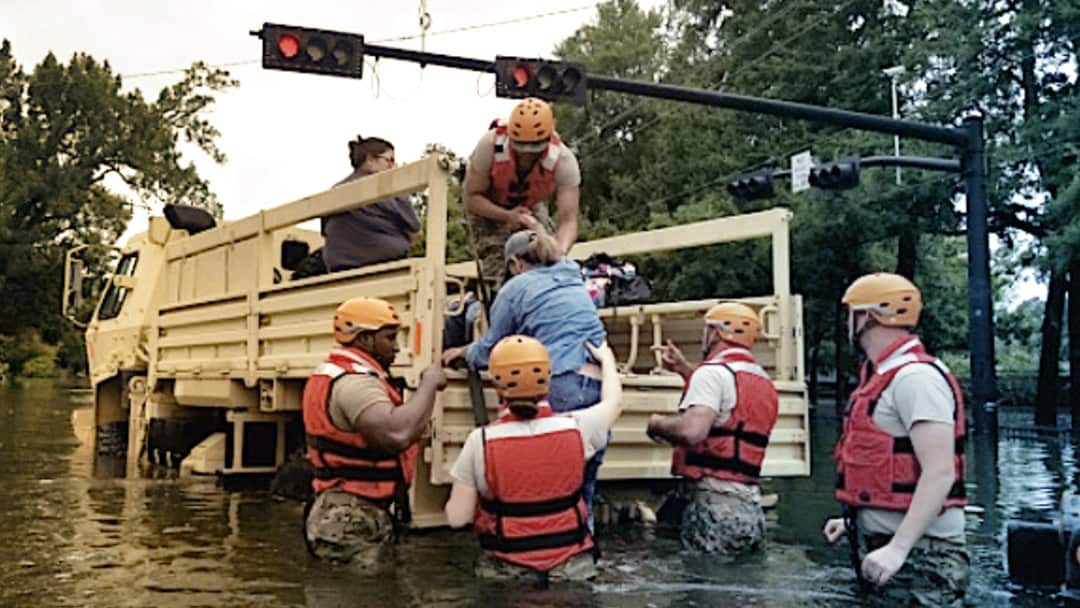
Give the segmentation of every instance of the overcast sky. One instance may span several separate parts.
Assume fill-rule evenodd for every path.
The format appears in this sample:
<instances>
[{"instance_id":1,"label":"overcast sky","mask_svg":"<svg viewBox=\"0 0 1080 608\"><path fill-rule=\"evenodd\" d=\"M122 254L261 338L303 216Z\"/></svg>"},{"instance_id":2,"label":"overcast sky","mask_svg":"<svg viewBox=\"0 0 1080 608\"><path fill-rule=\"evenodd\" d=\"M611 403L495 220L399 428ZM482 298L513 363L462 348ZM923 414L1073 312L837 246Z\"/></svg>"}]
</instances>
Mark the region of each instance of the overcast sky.
<instances>
[{"instance_id":1,"label":"overcast sky","mask_svg":"<svg viewBox=\"0 0 1080 608\"><path fill-rule=\"evenodd\" d=\"M226 219L234 219L317 192L348 174L347 141L358 134L387 138L395 144L399 161L416 160L428 142L444 143L460 154L468 154L493 118L507 115L514 102L493 97L494 76L388 60L377 63L378 82L367 67L362 81L261 69L261 41L248 33L269 22L362 33L369 42L419 33L417 0L396 2L354 1L278 1L2 0L0 4L0 36L10 39L16 59L29 71L51 50L66 63L75 52L85 52L100 60L108 60L128 88L139 88L150 99L163 87L181 79L181 73L149 75L145 73L185 68L198 59L213 64L249 63L228 67L241 86L218 95L210 120L222 133L219 144L229 161L219 166L200 153L189 154L224 205ZM548 0L538 3L467 0L427 0L427 9L432 18L426 50L491 60L495 55L550 56L555 45L597 15L589 0ZM566 13L470 31L435 35L440 31L560 11ZM145 229L145 213L138 211L129 232ZM385 44L420 49L419 39ZM659 6L661 0L642 0L644 6Z\"/></svg>"}]
</instances>

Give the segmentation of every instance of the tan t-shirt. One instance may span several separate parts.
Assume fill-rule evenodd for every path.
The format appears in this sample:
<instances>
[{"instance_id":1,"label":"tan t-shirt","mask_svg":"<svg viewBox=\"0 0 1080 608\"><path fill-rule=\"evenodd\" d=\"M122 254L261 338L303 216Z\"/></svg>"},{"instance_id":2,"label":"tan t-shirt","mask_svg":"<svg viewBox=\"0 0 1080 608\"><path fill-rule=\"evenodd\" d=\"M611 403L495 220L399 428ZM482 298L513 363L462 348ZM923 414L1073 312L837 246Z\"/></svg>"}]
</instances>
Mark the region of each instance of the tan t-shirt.
<instances>
[{"instance_id":1,"label":"tan t-shirt","mask_svg":"<svg viewBox=\"0 0 1080 608\"><path fill-rule=\"evenodd\" d=\"M331 392L329 403L329 411L332 424L342 430L350 432L355 432L355 423L358 417L371 406L381 403L385 403L389 406L393 405L382 382L374 376L359 374L348 374L341 377L334 382Z\"/></svg>"},{"instance_id":2,"label":"tan t-shirt","mask_svg":"<svg viewBox=\"0 0 1080 608\"><path fill-rule=\"evenodd\" d=\"M693 406L707 407L717 413L712 428L719 428L729 419L736 404L737 393L735 376L729 368L719 365L703 365L694 371L679 407L680 413ZM698 489L741 496L760 503L760 488L753 484L747 484L705 476L694 483Z\"/></svg>"},{"instance_id":3,"label":"tan t-shirt","mask_svg":"<svg viewBox=\"0 0 1080 608\"><path fill-rule=\"evenodd\" d=\"M581 178L579 164L573 152L560 140L561 147L559 157L555 167L555 181L557 188L580 186ZM469 159L469 169L489 176L494 159L494 148L495 130L491 129L480 139Z\"/></svg>"},{"instance_id":4,"label":"tan t-shirt","mask_svg":"<svg viewBox=\"0 0 1080 608\"><path fill-rule=\"evenodd\" d=\"M900 370L882 394L874 411L873 418L874 424L895 437L909 437L911 427L917 422L930 421L954 424L955 405L952 390L945 378L927 364L910 364ZM960 543L965 541L964 510L958 506L946 510L932 521L924 536ZM904 512L865 508L858 511L858 525L864 532L891 535L897 530L904 516ZM882 362L878 369L888 365L891 358ZM904 355L902 349L894 357Z\"/></svg>"},{"instance_id":5,"label":"tan t-shirt","mask_svg":"<svg viewBox=\"0 0 1080 608\"><path fill-rule=\"evenodd\" d=\"M485 461L481 429L477 428L470 432L461 451L452 467L451 476L457 481L474 488L482 495L487 493ZM584 448L584 459L588 460L597 452L607 445L608 428L605 411L596 406L556 415L572 417L583 440ZM511 435L532 435L545 431L547 417L532 420L508 422L498 425L501 431Z\"/></svg>"}]
</instances>

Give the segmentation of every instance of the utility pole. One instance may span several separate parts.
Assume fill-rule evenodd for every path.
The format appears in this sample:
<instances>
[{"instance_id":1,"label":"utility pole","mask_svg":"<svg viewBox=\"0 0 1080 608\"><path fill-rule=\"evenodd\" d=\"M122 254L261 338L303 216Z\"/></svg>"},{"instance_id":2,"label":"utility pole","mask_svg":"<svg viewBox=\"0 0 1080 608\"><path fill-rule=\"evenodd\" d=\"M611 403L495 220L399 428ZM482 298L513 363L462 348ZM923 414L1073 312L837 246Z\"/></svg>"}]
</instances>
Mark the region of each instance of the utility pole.
<instances>
[{"instance_id":1,"label":"utility pole","mask_svg":"<svg viewBox=\"0 0 1080 608\"><path fill-rule=\"evenodd\" d=\"M891 83L892 116L895 120L900 118L898 107L897 80L907 72L905 66L896 66L883 70L883 73L890 77ZM894 157L900 157L900 139L899 135L894 135ZM901 175L901 169L899 165L896 168L896 184L900 186L902 182Z\"/></svg>"}]
</instances>

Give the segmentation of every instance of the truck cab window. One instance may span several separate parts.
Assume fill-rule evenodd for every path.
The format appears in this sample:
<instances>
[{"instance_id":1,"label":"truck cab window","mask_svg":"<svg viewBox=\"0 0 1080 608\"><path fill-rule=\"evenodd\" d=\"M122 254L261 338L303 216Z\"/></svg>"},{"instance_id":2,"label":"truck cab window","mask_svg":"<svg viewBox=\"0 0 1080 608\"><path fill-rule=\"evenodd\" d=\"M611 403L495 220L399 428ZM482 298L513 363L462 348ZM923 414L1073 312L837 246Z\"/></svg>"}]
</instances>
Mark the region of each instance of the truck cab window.
<instances>
[{"instance_id":1,"label":"truck cab window","mask_svg":"<svg viewBox=\"0 0 1080 608\"><path fill-rule=\"evenodd\" d=\"M117 317L121 311L128 294L129 289L119 287L110 280L103 297L98 316L98 320L109 320ZM118 262L115 275L132 276L135 270L138 258L138 252L125 254Z\"/></svg>"}]
</instances>

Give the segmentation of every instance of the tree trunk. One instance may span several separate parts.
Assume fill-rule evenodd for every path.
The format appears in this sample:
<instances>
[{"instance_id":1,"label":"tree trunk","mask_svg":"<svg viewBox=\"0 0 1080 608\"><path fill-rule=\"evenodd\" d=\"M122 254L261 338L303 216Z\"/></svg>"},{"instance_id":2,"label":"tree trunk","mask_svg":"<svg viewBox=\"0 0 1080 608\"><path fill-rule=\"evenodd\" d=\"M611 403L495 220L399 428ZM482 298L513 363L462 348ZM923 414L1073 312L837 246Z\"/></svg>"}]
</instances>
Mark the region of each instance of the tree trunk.
<instances>
[{"instance_id":1,"label":"tree trunk","mask_svg":"<svg viewBox=\"0 0 1080 608\"><path fill-rule=\"evenodd\" d=\"M911 226L903 228L898 240L897 262L896 273L914 282L917 265L917 251L919 239L919 233Z\"/></svg>"},{"instance_id":2,"label":"tree trunk","mask_svg":"<svg viewBox=\"0 0 1080 608\"><path fill-rule=\"evenodd\" d=\"M1042 331L1042 343L1039 367L1035 421L1036 425L1056 426L1056 405L1058 389L1058 367L1061 344L1062 322L1067 284L1065 273L1055 269L1051 273Z\"/></svg>"},{"instance_id":3,"label":"tree trunk","mask_svg":"<svg viewBox=\"0 0 1080 608\"><path fill-rule=\"evenodd\" d=\"M1070 263L1068 290L1068 328L1069 334L1070 405L1072 416L1072 427L1075 431L1080 429L1080 259L1075 259Z\"/></svg>"},{"instance_id":4,"label":"tree trunk","mask_svg":"<svg viewBox=\"0 0 1080 608\"><path fill-rule=\"evenodd\" d=\"M846 360L843 353L847 347L847 321L845 308L838 298L834 328L834 341L835 345L834 368L836 376L835 389L836 408L837 416L841 418L846 408L847 394L847 377Z\"/></svg>"}]
</instances>

